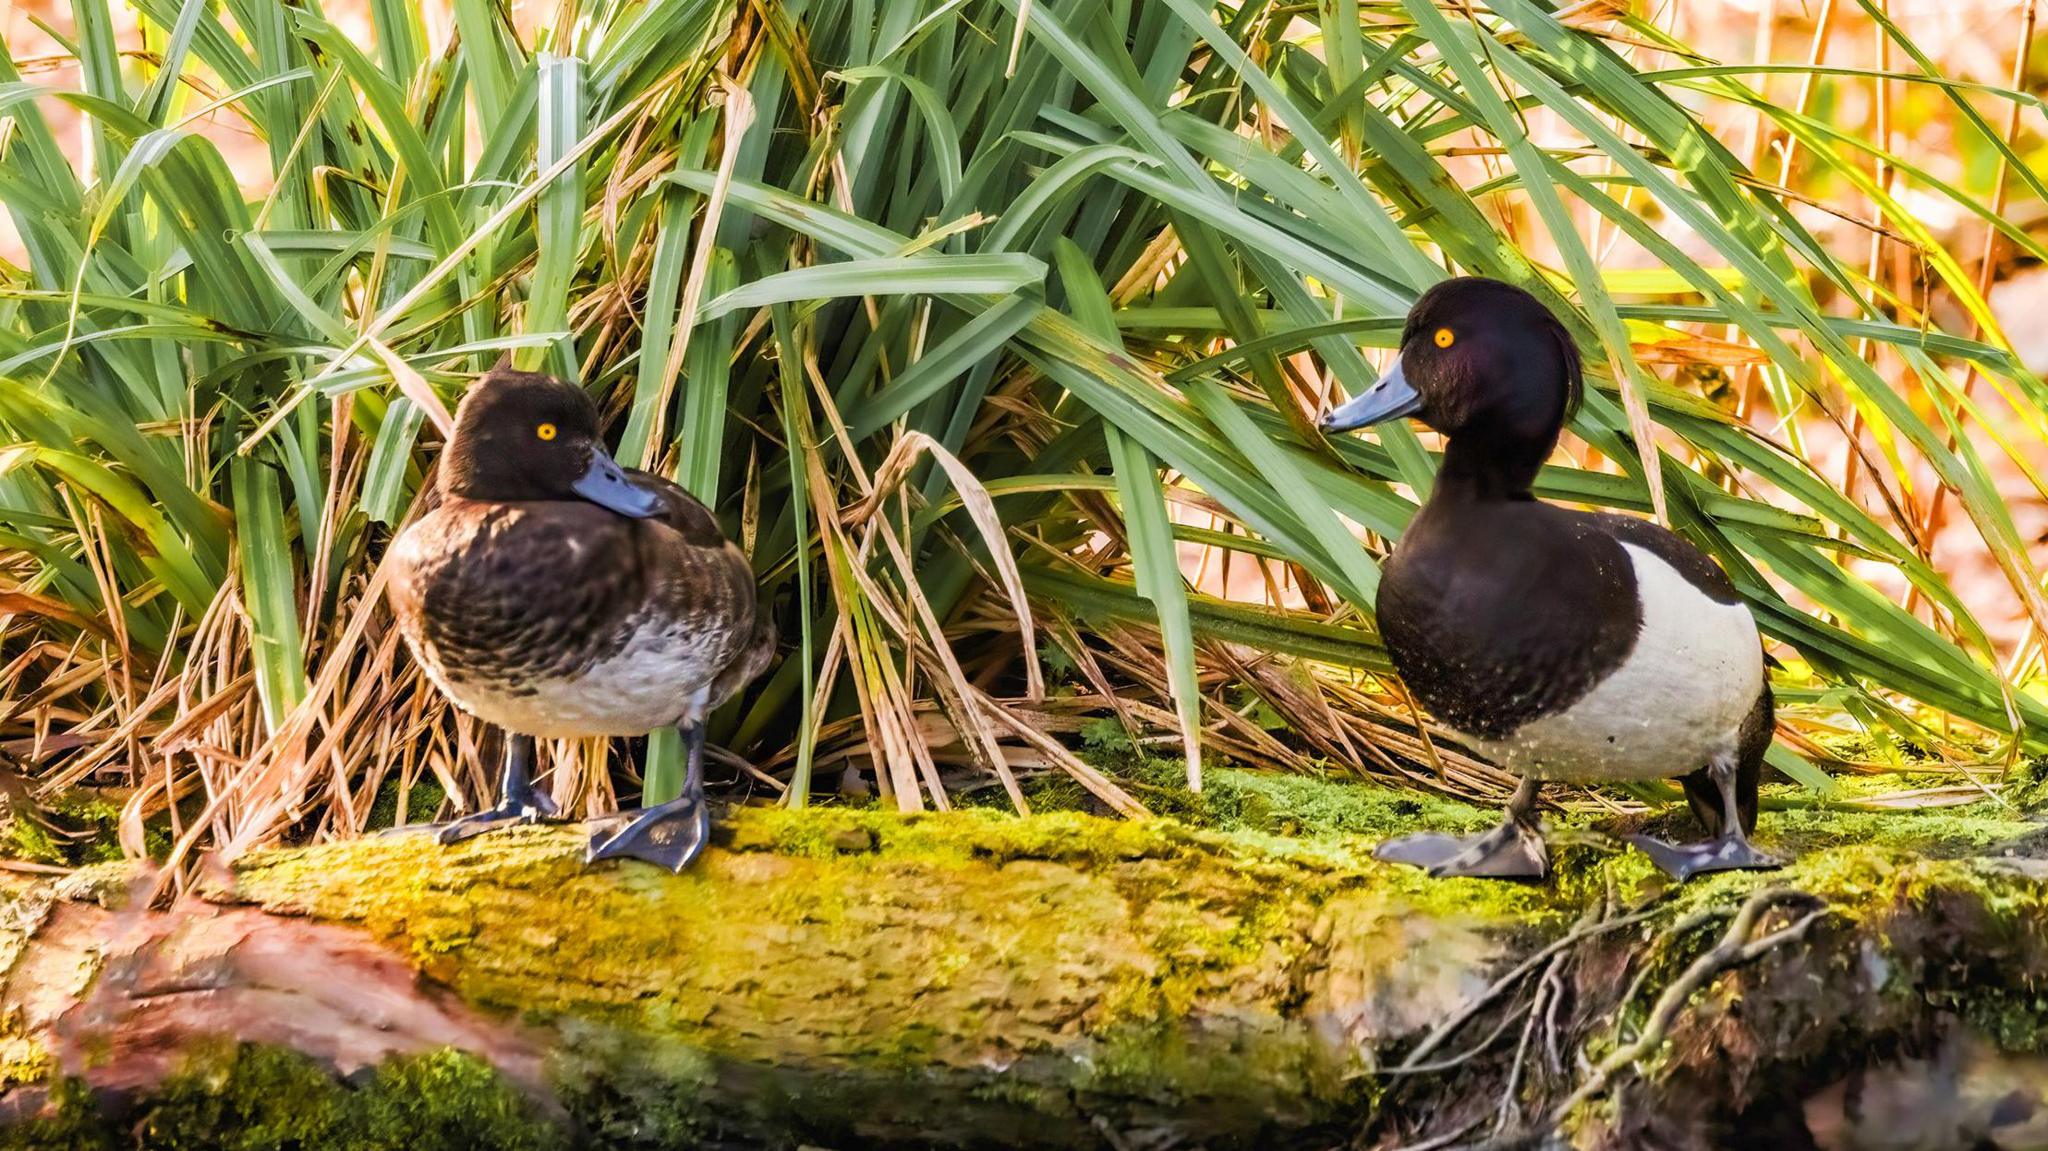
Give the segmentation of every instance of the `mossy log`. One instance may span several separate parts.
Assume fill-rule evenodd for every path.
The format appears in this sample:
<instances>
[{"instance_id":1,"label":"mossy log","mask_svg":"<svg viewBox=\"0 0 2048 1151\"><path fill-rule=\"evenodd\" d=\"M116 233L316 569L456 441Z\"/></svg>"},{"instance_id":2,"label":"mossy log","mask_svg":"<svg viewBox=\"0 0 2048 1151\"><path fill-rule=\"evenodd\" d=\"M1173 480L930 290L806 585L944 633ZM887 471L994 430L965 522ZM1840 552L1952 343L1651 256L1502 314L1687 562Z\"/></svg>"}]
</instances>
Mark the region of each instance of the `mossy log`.
<instances>
[{"instance_id":1,"label":"mossy log","mask_svg":"<svg viewBox=\"0 0 2048 1151\"><path fill-rule=\"evenodd\" d=\"M18 1146L464 1146L1390 1147L1433 1136L1550 1138L1575 1147L1864 1146L1869 1085L1944 1084L1943 1130L2004 1138L2048 1122L2048 1075L2032 1060L2048 1010L2048 867L2030 859L2032 824L2016 816L1803 813L1766 816L1766 828L1803 858L1784 873L1713 877L1670 892L1600 827L1564 827L1557 879L1545 886L1438 880L1370 861L1365 848L1393 825L1477 826L1486 813L1370 788L1226 776L1211 787L1237 796L1231 828L1046 815L737 810L722 817L718 845L681 878L637 864L584 867L578 828L518 829L448 848L411 834L250 856L168 911L123 907L112 871L15 890L3 940L8 1138ZM1736 910L1763 889L1777 893L1730 937Z\"/></svg>"}]
</instances>

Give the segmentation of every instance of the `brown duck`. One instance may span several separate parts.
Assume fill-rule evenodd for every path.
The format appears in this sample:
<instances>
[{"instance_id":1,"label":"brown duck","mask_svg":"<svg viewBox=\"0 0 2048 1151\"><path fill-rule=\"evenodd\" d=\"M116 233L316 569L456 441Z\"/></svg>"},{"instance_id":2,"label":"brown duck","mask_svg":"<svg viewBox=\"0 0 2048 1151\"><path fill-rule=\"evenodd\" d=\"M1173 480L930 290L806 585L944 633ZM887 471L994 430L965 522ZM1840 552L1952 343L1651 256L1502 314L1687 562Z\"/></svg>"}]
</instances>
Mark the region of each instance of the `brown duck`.
<instances>
[{"instance_id":1,"label":"brown duck","mask_svg":"<svg viewBox=\"0 0 2048 1151\"><path fill-rule=\"evenodd\" d=\"M758 602L751 566L704 505L667 479L617 465L599 438L598 409L580 387L501 365L485 375L462 400L439 471L440 506L407 528L393 544L390 597L401 632L427 675L462 709L505 730L507 742L498 804L440 827L443 843L555 814L552 802L530 786L535 737L631 736L674 725L688 749L685 785L679 798L638 812L620 828L594 834L586 859L637 858L679 871L701 852L710 832L703 792L704 718L766 667L775 649L775 629Z\"/></svg>"}]
</instances>

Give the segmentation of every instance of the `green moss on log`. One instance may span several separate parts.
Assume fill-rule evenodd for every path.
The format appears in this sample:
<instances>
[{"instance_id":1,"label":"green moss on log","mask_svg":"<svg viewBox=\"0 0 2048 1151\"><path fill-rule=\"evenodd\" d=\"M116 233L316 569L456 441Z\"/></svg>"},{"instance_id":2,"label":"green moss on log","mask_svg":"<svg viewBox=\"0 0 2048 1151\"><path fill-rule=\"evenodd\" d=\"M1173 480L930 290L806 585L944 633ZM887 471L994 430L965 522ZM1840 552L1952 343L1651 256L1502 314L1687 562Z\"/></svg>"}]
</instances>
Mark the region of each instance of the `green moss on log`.
<instances>
[{"instance_id":1,"label":"green moss on log","mask_svg":"<svg viewBox=\"0 0 2048 1151\"><path fill-rule=\"evenodd\" d=\"M578 1021L571 1062L603 1064L607 1034L673 1046L681 1090L669 1091L673 1125L697 1122L688 1089L698 1083L722 1113L732 1092L713 1083L774 1065L827 1133L874 1110L873 1083L921 1078L1013 1118L1019 1102L1084 1127L1097 1102L1170 1098L1223 1126L1271 1115L1304 1124L1368 1113L1373 1045L1341 1042L1344 1027L1390 1030L1383 1016L1436 1011L1468 991L1505 940L1540 930L1565 912L1542 887L1443 882L1367 860L1370 839L1204 831L1168 821L1115 822L1065 812L1022 819L984 811L908 817L875 811L744 809L721 819L721 846L680 879L637 865L585 868L578 829L528 829L443 848L422 835L266 854L241 865L234 895L272 909L358 924L392 943L468 1001L542 1022ZM1405 817L1402 800L1383 793L1348 809L1329 796L1322 808L1334 828ZM1413 1006L1377 1004L1382 985L1414 992ZM1456 827L1487 818L1469 810L1450 817Z\"/></svg>"},{"instance_id":2,"label":"green moss on log","mask_svg":"<svg viewBox=\"0 0 2048 1151\"><path fill-rule=\"evenodd\" d=\"M55 1084L46 1114L0 1130L0 1151L114 1151L139 1147L154 1151L558 1151L571 1145L567 1131L536 1114L535 1107L482 1060L452 1050L390 1061L354 1084L340 1080L305 1056L276 1048L226 1044L193 1052L184 1068L140 1099L114 1102L95 1098L74 1079Z\"/></svg>"}]
</instances>

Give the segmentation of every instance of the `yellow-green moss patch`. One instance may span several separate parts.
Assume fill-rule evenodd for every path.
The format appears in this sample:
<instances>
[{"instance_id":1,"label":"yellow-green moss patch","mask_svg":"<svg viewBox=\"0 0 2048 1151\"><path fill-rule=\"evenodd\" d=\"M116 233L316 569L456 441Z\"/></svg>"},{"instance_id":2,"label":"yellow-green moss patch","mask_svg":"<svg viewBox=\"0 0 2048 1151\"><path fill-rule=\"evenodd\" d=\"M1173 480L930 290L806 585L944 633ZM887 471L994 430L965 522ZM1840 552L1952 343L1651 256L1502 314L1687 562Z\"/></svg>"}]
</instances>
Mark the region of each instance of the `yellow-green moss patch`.
<instances>
[{"instance_id":1,"label":"yellow-green moss patch","mask_svg":"<svg viewBox=\"0 0 2048 1151\"><path fill-rule=\"evenodd\" d=\"M542 1116L484 1062L455 1052L441 1052L388 1062L354 1084L343 1082L300 1054L273 1048L226 1044L192 1053L184 1067L146 1095L111 1114L74 1079L54 1084L47 1114L0 1130L0 1151L107 1151L138 1146L160 1151L554 1151L571 1145L565 1129Z\"/></svg>"}]
</instances>

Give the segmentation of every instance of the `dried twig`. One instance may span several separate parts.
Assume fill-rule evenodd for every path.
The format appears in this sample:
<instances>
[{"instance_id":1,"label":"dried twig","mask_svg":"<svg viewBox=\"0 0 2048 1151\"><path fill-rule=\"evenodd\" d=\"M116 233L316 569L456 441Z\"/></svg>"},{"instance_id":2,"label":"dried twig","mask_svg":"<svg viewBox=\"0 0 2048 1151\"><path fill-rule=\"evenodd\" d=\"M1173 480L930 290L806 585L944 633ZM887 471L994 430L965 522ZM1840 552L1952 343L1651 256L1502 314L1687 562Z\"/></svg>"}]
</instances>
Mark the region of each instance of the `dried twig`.
<instances>
[{"instance_id":1,"label":"dried twig","mask_svg":"<svg viewBox=\"0 0 2048 1151\"><path fill-rule=\"evenodd\" d=\"M1587 939L1653 918L1659 911L1647 909L1612 918L1583 919L1569 932L1518 964L1420 1041L1394 1072L1399 1073L1414 1073L1423 1066L1422 1060L1488 1005L1531 973L1550 962L1552 958L1571 949Z\"/></svg>"},{"instance_id":2,"label":"dried twig","mask_svg":"<svg viewBox=\"0 0 2048 1151\"><path fill-rule=\"evenodd\" d=\"M1802 938L1813 923L1830 911L1824 903L1786 926L1754 939L1750 936L1762 914L1781 904L1814 899L1808 893L1785 889L1766 889L1753 894L1740 909L1716 946L1697 958L1660 996L1645 1026L1634 1041L1617 1048L1595 1066L1588 1078L1552 1111L1549 1122L1554 1128L1580 1105L1606 1091L1614 1078L1635 1066L1663 1045L1671 1026L1691 998L1723 971L1748 963L1779 945Z\"/></svg>"}]
</instances>

